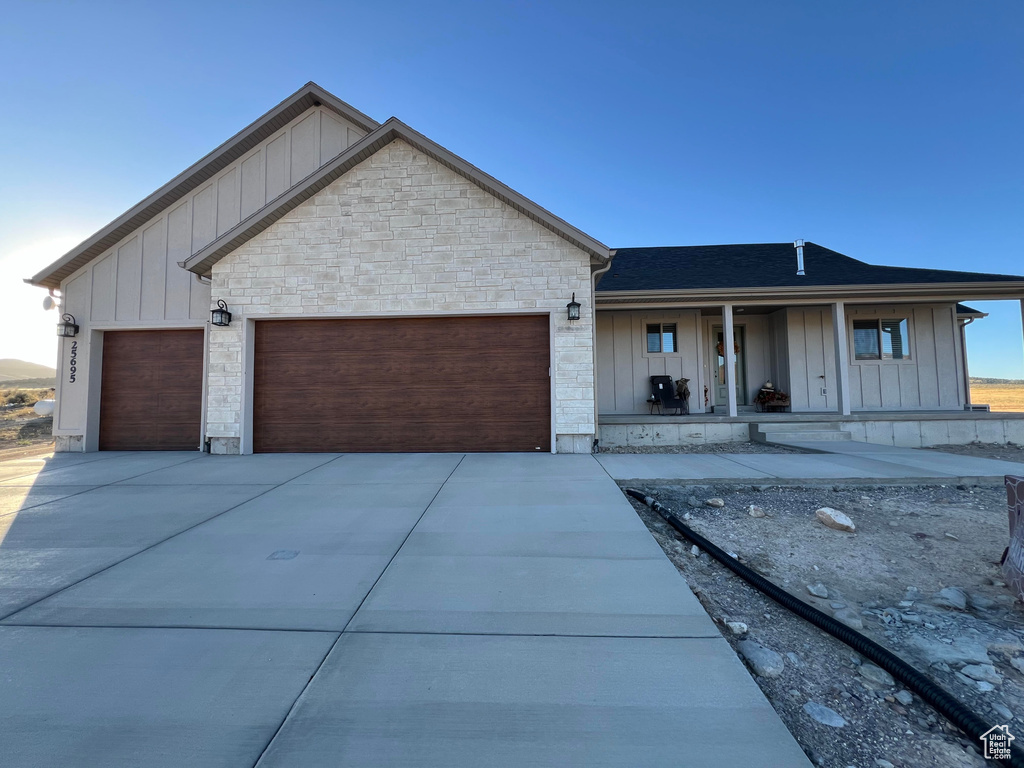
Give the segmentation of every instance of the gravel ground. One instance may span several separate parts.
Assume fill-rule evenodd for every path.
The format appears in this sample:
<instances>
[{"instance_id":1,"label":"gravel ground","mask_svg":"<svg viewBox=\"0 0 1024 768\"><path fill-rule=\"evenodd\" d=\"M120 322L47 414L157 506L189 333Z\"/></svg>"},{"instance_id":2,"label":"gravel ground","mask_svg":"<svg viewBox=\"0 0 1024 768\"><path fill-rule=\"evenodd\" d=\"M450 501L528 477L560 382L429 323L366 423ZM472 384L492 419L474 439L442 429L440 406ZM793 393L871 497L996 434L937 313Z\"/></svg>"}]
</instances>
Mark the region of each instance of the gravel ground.
<instances>
[{"instance_id":1,"label":"gravel ground","mask_svg":"<svg viewBox=\"0 0 1024 768\"><path fill-rule=\"evenodd\" d=\"M1011 443L1003 444L981 443L976 442L965 445L950 445L936 446L929 449L954 454L982 458L999 459L1024 463L1024 446Z\"/></svg>"},{"instance_id":2,"label":"gravel ground","mask_svg":"<svg viewBox=\"0 0 1024 768\"><path fill-rule=\"evenodd\" d=\"M827 486L804 488L646 484L639 488L679 514L688 513L693 528L808 603L862 624L864 633L931 676L992 725L1004 724L1024 739L1024 610L1002 583L998 562L1009 537L1003 488L952 486L910 487ZM851 649L781 608L704 554L695 555L668 525L645 505L633 502L640 516L738 652L740 641L751 640L781 655L782 675L754 677L814 764L831 767L932 768L990 765L959 731L901 686L867 679L874 670ZM829 529L815 519L815 510L826 505L847 513L857 526L854 534ZM934 594L950 586L963 590L968 604L964 611L942 607ZM809 702L830 708L846 722L840 728L815 720L803 709ZM749 630L737 635L725 622L743 622ZM717 497L726 502L723 508L708 508L704 501ZM964 667L970 657L993 668ZM751 517L748 505L759 506L766 516ZM811 585L827 597L811 596L807 585ZM982 684L962 673L992 679Z\"/></svg>"},{"instance_id":3,"label":"gravel ground","mask_svg":"<svg viewBox=\"0 0 1024 768\"><path fill-rule=\"evenodd\" d=\"M629 446L610 448L601 447L600 453L621 454L650 454L719 453L750 454L755 453L768 454L791 453L802 453L799 450L747 441L749 442L730 442L684 445L656 446Z\"/></svg>"}]
</instances>

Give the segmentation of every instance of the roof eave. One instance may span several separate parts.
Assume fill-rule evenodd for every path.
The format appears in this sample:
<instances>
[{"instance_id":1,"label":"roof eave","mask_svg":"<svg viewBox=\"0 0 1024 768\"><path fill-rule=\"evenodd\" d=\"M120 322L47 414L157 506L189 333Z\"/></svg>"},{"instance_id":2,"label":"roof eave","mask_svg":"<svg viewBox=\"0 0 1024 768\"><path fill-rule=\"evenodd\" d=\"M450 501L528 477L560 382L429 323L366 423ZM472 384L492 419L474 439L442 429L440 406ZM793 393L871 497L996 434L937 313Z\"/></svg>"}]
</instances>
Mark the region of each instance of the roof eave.
<instances>
[{"instance_id":1,"label":"roof eave","mask_svg":"<svg viewBox=\"0 0 1024 768\"><path fill-rule=\"evenodd\" d=\"M549 229L598 260L605 262L611 258L613 252L606 246L426 137L395 118L391 118L376 130L368 134L329 162L180 264L185 269L201 275L208 274L215 263L267 228L358 164L392 141L402 139L438 162L471 181L523 214Z\"/></svg>"},{"instance_id":2,"label":"roof eave","mask_svg":"<svg viewBox=\"0 0 1024 768\"><path fill-rule=\"evenodd\" d=\"M672 302L683 303L734 303L742 301L761 303L776 301L797 301L804 303L819 299L839 300L850 299L876 299L911 298L919 301L927 299L959 301L975 300L1024 299L1024 281L993 281L989 282L897 284L873 285L869 284L825 286L728 288L610 291L596 290L595 302L607 304Z\"/></svg>"},{"instance_id":3,"label":"roof eave","mask_svg":"<svg viewBox=\"0 0 1024 768\"><path fill-rule=\"evenodd\" d=\"M318 102L366 131L371 132L379 127L379 123L331 94L311 81L161 187L60 258L25 282L45 288L58 288L63 280L175 202L190 191L206 181L257 144Z\"/></svg>"}]
</instances>

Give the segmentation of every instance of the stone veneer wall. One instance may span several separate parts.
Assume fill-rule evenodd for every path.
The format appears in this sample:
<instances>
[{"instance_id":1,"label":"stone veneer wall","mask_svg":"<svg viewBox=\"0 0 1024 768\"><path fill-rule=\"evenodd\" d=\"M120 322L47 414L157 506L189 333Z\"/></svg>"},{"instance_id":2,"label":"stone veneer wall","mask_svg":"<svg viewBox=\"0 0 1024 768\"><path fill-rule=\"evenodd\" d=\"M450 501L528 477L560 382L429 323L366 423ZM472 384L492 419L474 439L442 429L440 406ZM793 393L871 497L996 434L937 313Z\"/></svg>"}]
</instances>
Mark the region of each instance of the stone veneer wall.
<instances>
[{"instance_id":1,"label":"stone veneer wall","mask_svg":"<svg viewBox=\"0 0 1024 768\"><path fill-rule=\"evenodd\" d=\"M214 452L238 452L242 430L245 319L253 317L459 314L465 312L554 311L554 422L558 452L590 452L595 431L594 414L593 310L590 299L591 273L589 255L399 139L385 147L213 266L211 299L224 299L235 316L229 328L211 328L208 385L207 434ZM569 324L564 309L573 291L582 303L581 320Z\"/></svg>"}]
</instances>

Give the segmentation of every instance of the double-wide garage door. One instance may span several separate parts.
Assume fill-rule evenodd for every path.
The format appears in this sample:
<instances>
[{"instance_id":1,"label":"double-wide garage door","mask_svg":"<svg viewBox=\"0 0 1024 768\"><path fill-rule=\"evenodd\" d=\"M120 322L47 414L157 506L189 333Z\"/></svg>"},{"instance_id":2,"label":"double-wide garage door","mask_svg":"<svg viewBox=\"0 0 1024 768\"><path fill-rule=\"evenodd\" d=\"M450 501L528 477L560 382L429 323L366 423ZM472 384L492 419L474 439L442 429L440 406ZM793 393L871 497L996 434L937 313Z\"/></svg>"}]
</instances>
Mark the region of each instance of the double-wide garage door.
<instances>
[{"instance_id":1,"label":"double-wide garage door","mask_svg":"<svg viewBox=\"0 0 1024 768\"><path fill-rule=\"evenodd\" d=\"M309 320L268 320L256 322L254 388L254 451L263 452L550 451L549 321L546 316L481 316L407 319Z\"/></svg>"},{"instance_id":2,"label":"double-wide garage door","mask_svg":"<svg viewBox=\"0 0 1024 768\"><path fill-rule=\"evenodd\" d=\"M100 450L198 450L201 443L201 425L204 331L196 329L146 331L107 331L103 337L99 443Z\"/></svg>"}]
</instances>

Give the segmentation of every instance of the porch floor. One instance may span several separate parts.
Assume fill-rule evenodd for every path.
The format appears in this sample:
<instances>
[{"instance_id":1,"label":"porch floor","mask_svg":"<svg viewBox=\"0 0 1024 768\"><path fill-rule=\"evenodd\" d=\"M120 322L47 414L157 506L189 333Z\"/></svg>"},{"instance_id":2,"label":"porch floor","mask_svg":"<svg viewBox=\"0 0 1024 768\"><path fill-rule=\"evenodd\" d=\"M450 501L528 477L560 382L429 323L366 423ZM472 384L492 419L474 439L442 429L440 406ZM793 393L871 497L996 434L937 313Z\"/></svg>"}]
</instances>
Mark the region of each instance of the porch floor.
<instances>
[{"instance_id":1,"label":"porch floor","mask_svg":"<svg viewBox=\"0 0 1024 768\"><path fill-rule=\"evenodd\" d=\"M1000 420L1024 420L1024 412L997 412L946 410L922 411L858 411L846 416L833 412L765 413L750 411L742 411L735 417L713 413L698 413L681 416L653 414L598 414L598 425L673 424L696 423L767 423L820 422L919 421Z\"/></svg>"}]
</instances>

